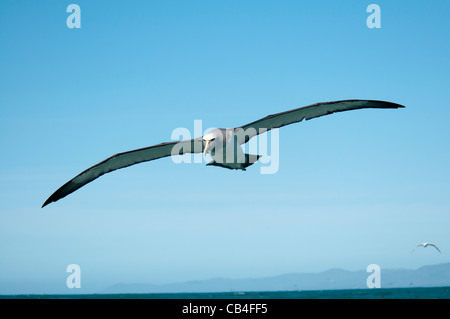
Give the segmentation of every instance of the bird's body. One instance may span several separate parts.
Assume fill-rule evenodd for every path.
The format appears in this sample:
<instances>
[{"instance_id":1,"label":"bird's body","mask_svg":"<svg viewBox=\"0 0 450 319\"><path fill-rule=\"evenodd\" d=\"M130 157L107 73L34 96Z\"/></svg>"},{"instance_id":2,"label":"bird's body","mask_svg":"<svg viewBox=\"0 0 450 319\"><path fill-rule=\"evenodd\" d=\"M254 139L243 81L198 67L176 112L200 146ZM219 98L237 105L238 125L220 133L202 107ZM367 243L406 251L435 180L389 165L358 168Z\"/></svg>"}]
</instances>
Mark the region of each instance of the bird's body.
<instances>
[{"instance_id":1,"label":"bird's body","mask_svg":"<svg viewBox=\"0 0 450 319\"><path fill-rule=\"evenodd\" d=\"M425 242L426 243L422 243L416 246L411 253L412 253L419 247L423 247L425 248L429 246L433 247L440 253L441 253L440 249L434 244L433 243L429 243Z\"/></svg>"},{"instance_id":2,"label":"bird's body","mask_svg":"<svg viewBox=\"0 0 450 319\"><path fill-rule=\"evenodd\" d=\"M66 196L106 173L139 163L153 160L173 155L182 155L188 153L200 153L209 154L212 159L207 165L217 166L230 169L245 170L259 159L260 155L245 154L241 146L257 135L287 125L338 112L367 108L393 109L405 107L395 103L373 100L344 100L319 103L268 116L240 127L223 129L216 129L198 138L176 142L163 143L144 148L116 154L82 172L62 186L49 197L42 206L43 207Z\"/></svg>"},{"instance_id":3,"label":"bird's body","mask_svg":"<svg viewBox=\"0 0 450 319\"><path fill-rule=\"evenodd\" d=\"M255 163L260 157L256 155L245 154L240 146L239 139L239 130L235 129L216 129L202 137L205 140L204 155L210 154L212 160L206 165L210 165L222 167L230 169L241 170L245 171L247 167Z\"/></svg>"}]
</instances>

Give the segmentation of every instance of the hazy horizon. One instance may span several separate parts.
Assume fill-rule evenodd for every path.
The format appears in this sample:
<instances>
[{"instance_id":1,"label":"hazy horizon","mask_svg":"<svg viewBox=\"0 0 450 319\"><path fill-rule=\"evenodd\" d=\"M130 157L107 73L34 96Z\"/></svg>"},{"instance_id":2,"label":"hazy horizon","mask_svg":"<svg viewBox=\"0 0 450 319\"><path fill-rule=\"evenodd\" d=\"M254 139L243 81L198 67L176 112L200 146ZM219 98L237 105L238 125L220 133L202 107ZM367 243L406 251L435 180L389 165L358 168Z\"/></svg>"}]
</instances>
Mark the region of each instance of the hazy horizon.
<instances>
[{"instance_id":1,"label":"hazy horizon","mask_svg":"<svg viewBox=\"0 0 450 319\"><path fill-rule=\"evenodd\" d=\"M307 289L294 283L298 290L324 290L347 289L370 289L366 284L367 277L373 274L365 269L349 270L341 268L331 268L326 270L317 272L303 272L279 274L270 276L224 277L217 277L198 279L193 279L186 281L170 281L158 284L151 282L86 282L82 281L81 288L74 288L68 289L65 283L57 282L0 282L0 294L5 296L10 295L42 294L46 295L59 294L63 295L80 294L112 294L135 293L169 293L185 293L189 292L178 287L185 287L190 284L198 285L218 280L221 281L244 282L243 287L250 287L246 281L274 280L275 279L290 276L302 276L317 277L315 281L311 282L311 278L307 278L305 282ZM378 288L409 288L441 287L450 286L447 280L441 285L431 281L427 284L408 283L408 285L393 285L391 281L397 279L396 274L393 278L392 272L412 272L430 268L434 269L450 265L450 263L443 263L432 265L426 265L416 268L381 268L382 285ZM340 282L338 287L332 288L323 288L323 281L320 281L319 275L337 271L347 273L361 273L360 280L356 283L358 287L354 287L355 283ZM244 291L254 291L248 288L238 289L223 289L212 287L200 293L209 292ZM276 281L272 288L267 288L263 291L285 291L293 289L276 289L277 285ZM430 278L436 277L437 273L430 273L426 276ZM386 280L386 272L390 275L388 280ZM400 275L400 281L404 279L404 275ZM134 289L138 291L129 292ZM166 287L170 287L168 291Z\"/></svg>"}]
</instances>

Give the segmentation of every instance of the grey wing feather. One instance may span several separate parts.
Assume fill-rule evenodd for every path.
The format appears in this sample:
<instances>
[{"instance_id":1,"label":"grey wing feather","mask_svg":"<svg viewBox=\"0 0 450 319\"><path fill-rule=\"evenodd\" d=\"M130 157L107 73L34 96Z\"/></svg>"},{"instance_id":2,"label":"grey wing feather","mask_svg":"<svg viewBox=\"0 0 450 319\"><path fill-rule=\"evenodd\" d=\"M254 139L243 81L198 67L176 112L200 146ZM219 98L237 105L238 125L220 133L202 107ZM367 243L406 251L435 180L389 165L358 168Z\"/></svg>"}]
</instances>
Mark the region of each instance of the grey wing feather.
<instances>
[{"instance_id":1,"label":"grey wing feather","mask_svg":"<svg viewBox=\"0 0 450 319\"><path fill-rule=\"evenodd\" d=\"M93 166L84 171L62 186L50 196L42 206L43 207L68 195L101 176L112 171L130 166L136 164L161 158L173 155L181 155L187 153L201 153L203 150L203 142L202 138L197 138L195 139L177 142L163 143L157 145L116 154Z\"/></svg>"},{"instance_id":2,"label":"grey wing feather","mask_svg":"<svg viewBox=\"0 0 450 319\"><path fill-rule=\"evenodd\" d=\"M411 254L419 247L424 245L418 244L420 245L418 245L412 250L410 254Z\"/></svg>"},{"instance_id":3,"label":"grey wing feather","mask_svg":"<svg viewBox=\"0 0 450 319\"><path fill-rule=\"evenodd\" d=\"M441 252L437 246L433 244L429 244L429 245L435 247L433 248L437 248L435 249L440 252L441 254Z\"/></svg>"},{"instance_id":4,"label":"grey wing feather","mask_svg":"<svg viewBox=\"0 0 450 319\"><path fill-rule=\"evenodd\" d=\"M275 128L279 128L291 124L307 120L338 112L366 108L403 108L404 106L396 103L374 100L341 100L343 101L338 101L318 103L284 112L270 115L261 119L245 125L241 127L235 128L236 132L242 132L240 144L246 143L250 139L255 136Z\"/></svg>"}]
</instances>

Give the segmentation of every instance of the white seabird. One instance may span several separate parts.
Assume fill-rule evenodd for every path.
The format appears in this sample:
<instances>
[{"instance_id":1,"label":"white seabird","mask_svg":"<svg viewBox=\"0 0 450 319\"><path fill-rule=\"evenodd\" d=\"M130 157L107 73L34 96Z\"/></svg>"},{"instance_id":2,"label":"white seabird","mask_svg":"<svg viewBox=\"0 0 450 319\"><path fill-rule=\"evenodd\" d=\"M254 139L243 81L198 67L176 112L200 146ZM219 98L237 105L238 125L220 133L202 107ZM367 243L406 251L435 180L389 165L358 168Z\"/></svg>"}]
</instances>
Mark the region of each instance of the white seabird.
<instances>
[{"instance_id":1,"label":"white seabird","mask_svg":"<svg viewBox=\"0 0 450 319\"><path fill-rule=\"evenodd\" d=\"M338 112L367 108L395 109L405 107L402 105L390 102L373 100L340 100L342 101L323 102L271 115L240 127L225 129L216 129L201 137L189 140L163 143L114 155L82 172L55 191L45 202L42 207L58 200L72 193L88 183L109 172L139 163L153 160L173 155L180 155L188 153L199 153L210 154L212 159L207 165L219 166L223 168L244 170L259 159L259 155L244 154L240 145L247 143L253 137L272 129Z\"/></svg>"},{"instance_id":2,"label":"white seabird","mask_svg":"<svg viewBox=\"0 0 450 319\"><path fill-rule=\"evenodd\" d=\"M431 243L425 243L427 242L420 244L415 247L411 253L411 254L419 247L423 247L425 248L429 246L434 247L440 254L441 252L440 250L435 244Z\"/></svg>"}]
</instances>

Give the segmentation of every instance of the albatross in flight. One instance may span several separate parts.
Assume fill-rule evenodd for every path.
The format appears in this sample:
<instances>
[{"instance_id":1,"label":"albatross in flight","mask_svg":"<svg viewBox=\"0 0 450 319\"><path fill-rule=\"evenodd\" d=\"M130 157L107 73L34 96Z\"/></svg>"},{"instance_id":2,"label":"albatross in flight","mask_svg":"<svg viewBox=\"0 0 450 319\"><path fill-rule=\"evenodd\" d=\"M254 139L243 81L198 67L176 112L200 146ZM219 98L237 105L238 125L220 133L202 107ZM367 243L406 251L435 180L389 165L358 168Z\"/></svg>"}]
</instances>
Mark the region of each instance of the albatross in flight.
<instances>
[{"instance_id":1,"label":"albatross in flight","mask_svg":"<svg viewBox=\"0 0 450 319\"><path fill-rule=\"evenodd\" d=\"M437 246L435 244L431 243L425 243L427 242L420 244L415 247L411 253L411 254L419 247L423 247L425 248L429 246L434 247L440 254L441 252Z\"/></svg>"},{"instance_id":2,"label":"albatross in flight","mask_svg":"<svg viewBox=\"0 0 450 319\"><path fill-rule=\"evenodd\" d=\"M205 135L194 139L164 143L159 144L114 155L82 172L55 191L45 202L42 207L58 200L70 194L101 176L112 171L139 163L153 160L174 155L182 155L188 153L202 153L211 155L212 161L206 164L231 169L244 170L249 166L255 163L260 157L259 155L244 154L240 145L246 143L255 136L276 128L338 112L367 108L394 109L405 107L401 105L385 101L369 100L340 100L342 101L323 102L271 115L239 127L224 129L216 129Z\"/></svg>"}]
</instances>

